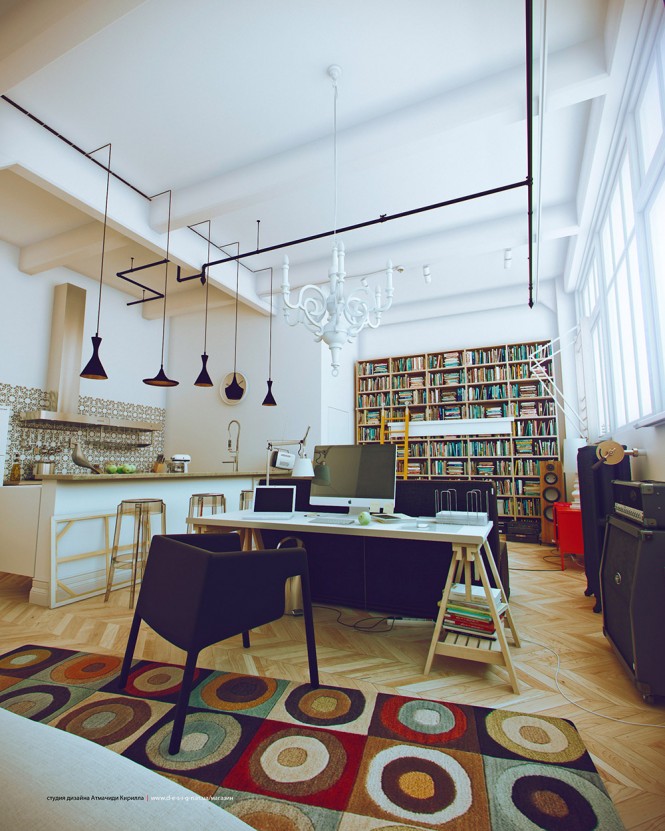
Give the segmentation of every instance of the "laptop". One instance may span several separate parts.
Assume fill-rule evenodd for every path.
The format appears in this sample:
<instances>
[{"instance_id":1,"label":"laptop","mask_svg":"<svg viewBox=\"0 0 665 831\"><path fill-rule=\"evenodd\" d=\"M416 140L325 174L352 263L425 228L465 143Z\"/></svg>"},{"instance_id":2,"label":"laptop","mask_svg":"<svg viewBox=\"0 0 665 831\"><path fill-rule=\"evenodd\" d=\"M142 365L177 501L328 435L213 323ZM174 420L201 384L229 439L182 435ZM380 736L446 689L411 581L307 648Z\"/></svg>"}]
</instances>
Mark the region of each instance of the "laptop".
<instances>
[{"instance_id":1,"label":"laptop","mask_svg":"<svg viewBox=\"0 0 665 831\"><path fill-rule=\"evenodd\" d=\"M295 511L296 486L267 486L257 485L254 492L253 509L252 517L258 519L290 519L294 517Z\"/></svg>"}]
</instances>

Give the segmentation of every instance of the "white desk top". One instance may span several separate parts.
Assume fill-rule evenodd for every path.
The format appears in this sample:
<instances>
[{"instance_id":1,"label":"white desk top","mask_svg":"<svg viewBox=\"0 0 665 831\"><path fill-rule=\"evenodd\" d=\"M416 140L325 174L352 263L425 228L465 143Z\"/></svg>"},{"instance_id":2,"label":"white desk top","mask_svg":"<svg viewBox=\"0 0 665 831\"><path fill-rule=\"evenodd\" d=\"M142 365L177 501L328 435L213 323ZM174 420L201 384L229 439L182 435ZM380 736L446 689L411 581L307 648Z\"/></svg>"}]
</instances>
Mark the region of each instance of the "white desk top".
<instances>
[{"instance_id":1,"label":"white desk top","mask_svg":"<svg viewBox=\"0 0 665 831\"><path fill-rule=\"evenodd\" d=\"M309 521L313 516L322 516L313 512L296 512L292 519L255 519L252 511L237 511L227 513L194 518L190 521L196 526L239 528L250 528L291 532L304 532L349 535L361 535L378 537L446 542L480 546L486 542L493 525L492 521L480 526L460 525L438 523L432 520L424 527L419 527L425 520L410 518L402 521L389 523L373 521L368 525L361 525L356 521L349 525L340 525Z\"/></svg>"}]
</instances>

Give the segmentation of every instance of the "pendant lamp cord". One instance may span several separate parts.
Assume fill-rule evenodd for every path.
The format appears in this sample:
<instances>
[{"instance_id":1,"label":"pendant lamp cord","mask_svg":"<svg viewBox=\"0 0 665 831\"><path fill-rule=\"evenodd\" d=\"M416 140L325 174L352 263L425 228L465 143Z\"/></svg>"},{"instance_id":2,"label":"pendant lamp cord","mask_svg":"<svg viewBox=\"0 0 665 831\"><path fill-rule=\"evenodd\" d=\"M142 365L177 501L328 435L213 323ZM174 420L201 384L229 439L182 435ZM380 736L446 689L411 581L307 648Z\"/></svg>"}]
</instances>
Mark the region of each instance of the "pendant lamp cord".
<instances>
[{"instance_id":1,"label":"pendant lamp cord","mask_svg":"<svg viewBox=\"0 0 665 831\"><path fill-rule=\"evenodd\" d=\"M236 374L237 347L238 327L238 302L239 280L239 260L236 258L236 292L235 315L234 349L234 379ZM240 245L238 241L238 254L240 251Z\"/></svg>"},{"instance_id":2,"label":"pendant lamp cord","mask_svg":"<svg viewBox=\"0 0 665 831\"><path fill-rule=\"evenodd\" d=\"M107 176L105 200L104 217L102 240L100 271L100 284L98 301L96 337L99 336L103 279L105 251L106 232L107 228L108 208L111 169L111 160L112 144L108 143L87 154L89 156L99 151L108 147L108 157Z\"/></svg>"},{"instance_id":3,"label":"pendant lamp cord","mask_svg":"<svg viewBox=\"0 0 665 831\"><path fill-rule=\"evenodd\" d=\"M337 161L337 109L338 89L337 80L333 78L333 88L334 94L333 99L333 159L334 181L334 206L333 229L333 240L336 240L338 205L338 184Z\"/></svg>"},{"instance_id":4,"label":"pendant lamp cord","mask_svg":"<svg viewBox=\"0 0 665 831\"><path fill-rule=\"evenodd\" d=\"M270 306L269 329L269 371L268 375L270 381L271 379L271 369L272 347L272 327L273 305L273 268L269 266L270 276ZM257 220L257 237L256 250L260 250L260 220Z\"/></svg>"},{"instance_id":5,"label":"pendant lamp cord","mask_svg":"<svg viewBox=\"0 0 665 831\"><path fill-rule=\"evenodd\" d=\"M171 216L172 198L172 189L167 190L169 197L167 231L166 258L165 268L164 291L163 323L162 332L161 359L161 364L163 367L164 359L165 337L166 304L167 302L167 287L170 245Z\"/></svg>"},{"instance_id":6,"label":"pendant lamp cord","mask_svg":"<svg viewBox=\"0 0 665 831\"><path fill-rule=\"evenodd\" d=\"M204 334L204 354L207 354L207 334L208 312L209 275L209 273L204 274L206 278L205 287L206 285L205 298ZM208 220L208 233L207 256L208 262L210 261L211 245L211 220Z\"/></svg>"}]
</instances>

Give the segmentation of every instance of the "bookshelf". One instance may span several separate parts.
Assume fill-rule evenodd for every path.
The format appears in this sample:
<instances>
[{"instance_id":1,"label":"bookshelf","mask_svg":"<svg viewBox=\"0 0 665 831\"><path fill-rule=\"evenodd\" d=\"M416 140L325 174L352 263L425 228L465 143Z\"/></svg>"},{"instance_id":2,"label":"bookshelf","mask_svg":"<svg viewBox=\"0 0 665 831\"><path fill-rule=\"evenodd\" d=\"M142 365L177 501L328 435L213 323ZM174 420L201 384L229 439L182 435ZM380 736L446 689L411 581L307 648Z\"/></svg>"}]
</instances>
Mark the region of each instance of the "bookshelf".
<instances>
[{"instance_id":1,"label":"bookshelf","mask_svg":"<svg viewBox=\"0 0 665 831\"><path fill-rule=\"evenodd\" d=\"M387 421L402 421L408 406L411 425L423 422L483 419L484 429L477 434L455 435L452 423L450 433L442 426L440 435L418 436L409 439L407 478L436 479L493 479L497 490L501 526L504 531L510 522L532 523L539 528L542 509L540 495L540 462L559 458L559 440L556 404L541 382L531 375L529 360L537 349L540 356L552 354L548 341L534 341L382 358L356 362L356 443L379 442L382 409ZM512 435L487 434L487 419L512 417ZM402 475L404 463L402 441L395 439L398 444L398 475ZM544 363L550 377L554 371L551 358Z\"/></svg>"}]
</instances>

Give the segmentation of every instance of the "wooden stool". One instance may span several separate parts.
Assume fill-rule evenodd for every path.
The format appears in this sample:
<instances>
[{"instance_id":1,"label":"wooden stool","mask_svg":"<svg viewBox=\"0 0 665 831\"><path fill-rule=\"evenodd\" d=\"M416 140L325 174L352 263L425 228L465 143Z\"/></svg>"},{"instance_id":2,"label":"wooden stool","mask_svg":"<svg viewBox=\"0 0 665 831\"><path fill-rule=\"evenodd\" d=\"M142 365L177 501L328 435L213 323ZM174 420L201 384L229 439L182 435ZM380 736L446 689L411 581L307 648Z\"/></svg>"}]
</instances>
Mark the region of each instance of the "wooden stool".
<instances>
[{"instance_id":1,"label":"wooden stool","mask_svg":"<svg viewBox=\"0 0 665 831\"><path fill-rule=\"evenodd\" d=\"M239 506L239 510L249 510L252 506L254 490L241 490L240 495Z\"/></svg>"},{"instance_id":2,"label":"wooden stool","mask_svg":"<svg viewBox=\"0 0 665 831\"><path fill-rule=\"evenodd\" d=\"M121 501L117 509L113 544L104 602L108 600L113 584L115 569L131 569L130 592L129 608L133 608L139 567L143 576L151 539L151 516L161 516L161 535L166 534L166 508L162 499L134 499ZM133 517L134 523L133 542L131 546L120 546L120 539L123 516Z\"/></svg>"},{"instance_id":3,"label":"wooden stool","mask_svg":"<svg viewBox=\"0 0 665 831\"><path fill-rule=\"evenodd\" d=\"M191 518L196 517L203 517L205 508L210 508L210 514L222 513L226 512L226 500L224 494L220 493L203 493L201 494L194 494L190 497L187 521L187 531L191 534L192 528Z\"/></svg>"}]
</instances>

